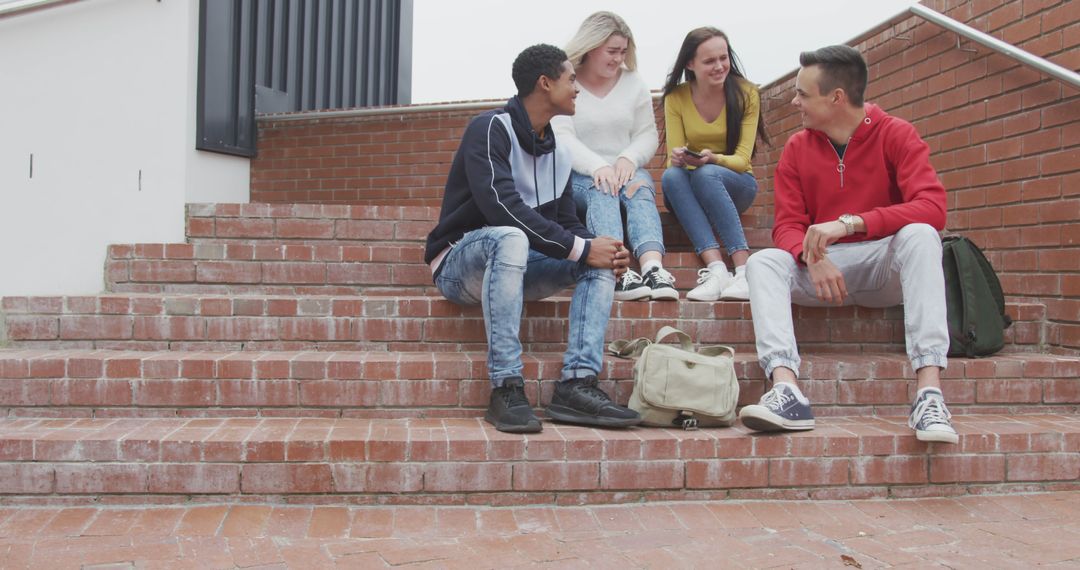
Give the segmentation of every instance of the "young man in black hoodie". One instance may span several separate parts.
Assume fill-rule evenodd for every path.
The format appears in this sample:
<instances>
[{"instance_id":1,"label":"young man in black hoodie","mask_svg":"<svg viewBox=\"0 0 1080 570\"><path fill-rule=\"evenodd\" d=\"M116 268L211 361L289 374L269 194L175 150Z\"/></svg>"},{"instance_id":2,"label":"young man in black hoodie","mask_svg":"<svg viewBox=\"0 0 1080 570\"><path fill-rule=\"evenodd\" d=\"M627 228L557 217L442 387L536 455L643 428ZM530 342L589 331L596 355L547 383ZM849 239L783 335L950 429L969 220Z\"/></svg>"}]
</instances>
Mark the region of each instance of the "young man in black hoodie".
<instances>
[{"instance_id":1,"label":"young man in black hoodie","mask_svg":"<svg viewBox=\"0 0 1080 570\"><path fill-rule=\"evenodd\" d=\"M574 113L577 92L573 68L562 50L542 43L524 50L513 63L513 77L518 93L503 108L478 115L468 125L448 176L439 222L427 239L425 260L431 267L436 285L446 298L459 304L482 305L488 344L488 372L493 388L485 419L505 432L537 432L543 429L525 395L519 335L523 301L542 299L576 283L570 309L570 335L562 373L546 413L554 420L615 428L635 425L641 421L638 413L616 404L597 385L604 349L604 337L613 299L615 276L626 270L629 255L622 243L610 237L593 237L578 220L570 184L571 160L567 149L558 147L549 123L551 116Z\"/></svg>"}]
</instances>

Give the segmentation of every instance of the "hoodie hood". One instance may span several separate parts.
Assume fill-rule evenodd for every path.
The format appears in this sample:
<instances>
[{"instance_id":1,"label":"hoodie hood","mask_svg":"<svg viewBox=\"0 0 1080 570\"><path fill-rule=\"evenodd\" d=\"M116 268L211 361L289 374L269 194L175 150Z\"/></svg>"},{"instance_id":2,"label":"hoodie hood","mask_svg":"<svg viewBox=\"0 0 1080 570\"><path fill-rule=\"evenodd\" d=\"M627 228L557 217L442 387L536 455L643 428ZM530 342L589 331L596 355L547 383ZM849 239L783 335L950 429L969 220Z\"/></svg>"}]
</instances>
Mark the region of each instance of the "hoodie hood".
<instances>
[{"instance_id":1,"label":"hoodie hood","mask_svg":"<svg viewBox=\"0 0 1080 570\"><path fill-rule=\"evenodd\" d=\"M519 96L513 96L506 104L505 111L510 115L514 133L523 149L529 149L532 155L537 157L554 152L556 146L555 139L550 122L545 128L542 139L532 128L530 118Z\"/></svg>"},{"instance_id":2,"label":"hoodie hood","mask_svg":"<svg viewBox=\"0 0 1080 570\"><path fill-rule=\"evenodd\" d=\"M864 106L865 117L860 125L852 135L852 140L864 139L879 126L888 115L876 104L869 103L865 103Z\"/></svg>"},{"instance_id":3,"label":"hoodie hood","mask_svg":"<svg viewBox=\"0 0 1080 570\"><path fill-rule=\"evenodd\" d=\"M855 141L867 138L889 116L877 105L872 103L864 103L864 110L865 116L861 123L852 134L849 141ZM828 141L828 137L824 132L817 129L806 129L816 136Z\"/></svg>"}]
</instances>

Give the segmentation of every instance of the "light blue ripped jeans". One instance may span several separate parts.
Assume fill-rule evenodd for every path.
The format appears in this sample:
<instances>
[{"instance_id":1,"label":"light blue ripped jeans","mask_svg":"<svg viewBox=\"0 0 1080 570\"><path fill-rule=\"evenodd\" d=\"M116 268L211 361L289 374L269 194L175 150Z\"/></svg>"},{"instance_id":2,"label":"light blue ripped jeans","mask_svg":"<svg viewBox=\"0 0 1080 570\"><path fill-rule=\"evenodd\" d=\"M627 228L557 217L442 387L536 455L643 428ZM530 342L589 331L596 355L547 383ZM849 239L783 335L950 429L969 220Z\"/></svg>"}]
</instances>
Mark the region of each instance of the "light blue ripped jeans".
<instances>
[{"instance_id":1,"label":"light blue ripped jeans","mask_svg":"<svg viewBox=\"0 0 1080 570\"><path fill-rule=\"evenodd\" d=\"M626 210L627 216L625 243L635 260L650 250L665 254L661 224L655 201L655 186L651 176L645 169L639 168L627 184L620 188L617 197L608 195L594 186L592 177L573 172L571 182L579 212L585 210L584 220L587 228L596 236L606 236L624 240L620 203ZM643 183L631 197L627 196L626 189L637 182Z\"/></svg>"},{"instance_id":2,"label":"light blue ripped jeans","mask_svg":"<svg viewBox=\"0 0 1080 570\"><path fill-rule=\"evenodd\" d=\"M435 284L447 300L464 305L482 305L488 348L487 368L493 387L500 387L507 377L520 376L522 371L520 331L524 301L546 298L576 283L569 311L570 333L561 376L565 380L595 375L601 372L605 335L614 295L614 276L613 271L589 267L584 263L552 258L531 249L525 233L515 227L484 227L467 233L455 244L442 261Z\"/></svg>"}]
</instances>

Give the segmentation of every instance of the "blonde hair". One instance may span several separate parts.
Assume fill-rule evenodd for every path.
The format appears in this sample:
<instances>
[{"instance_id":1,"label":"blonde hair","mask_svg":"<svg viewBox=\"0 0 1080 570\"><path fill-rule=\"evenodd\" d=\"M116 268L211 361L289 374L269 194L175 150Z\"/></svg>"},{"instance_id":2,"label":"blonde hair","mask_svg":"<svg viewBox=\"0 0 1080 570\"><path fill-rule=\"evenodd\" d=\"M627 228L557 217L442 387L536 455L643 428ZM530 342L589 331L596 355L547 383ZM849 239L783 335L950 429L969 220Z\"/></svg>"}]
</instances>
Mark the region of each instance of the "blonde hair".
<instances>
[{"instance_id":1,"label":"blonde hair","mask_svg":"<svg viewBox=\"0 0 1080 570\"><path fill-rule=\"evenodd\" d=\"M623 63L628 70L632 71L636 70L636 48L634 39L630 28L622 18L612 12L600 11L589 16L584 20L576 33L567 44L565 48L569 60L576 70L580 67L587 53L598 47L602 46L612 35L618 35L626 38L628 43L627 50Z\"/></svg>"}]
</instances>

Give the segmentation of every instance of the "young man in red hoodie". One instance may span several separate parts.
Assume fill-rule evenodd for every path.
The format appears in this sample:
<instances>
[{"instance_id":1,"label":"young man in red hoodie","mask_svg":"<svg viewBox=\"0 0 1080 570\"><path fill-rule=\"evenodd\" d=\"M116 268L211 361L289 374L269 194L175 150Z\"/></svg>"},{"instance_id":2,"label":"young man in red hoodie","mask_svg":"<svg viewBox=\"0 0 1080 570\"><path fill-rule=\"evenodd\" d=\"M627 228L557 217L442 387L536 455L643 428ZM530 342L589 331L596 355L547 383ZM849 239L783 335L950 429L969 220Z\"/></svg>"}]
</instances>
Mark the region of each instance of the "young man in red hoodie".
<instances>
[{"instance_id":1,"label":"young man in red hoodie","mask_svg":"<svg viewBox=\"0 0 1080 570\"><path fill-rule=\"evenodd\" d=\"M801 54L793 101L806 128L788 139L775 174L775 222L772 237L777 248L760 251L749 259L747 273L759 361L774 384L757 405L746 406L739 415L745 426L761 431L814 429L814 421L809 402L797 386L799 363L790 303L813 306L846 305L885 307L903 304L907 354L916 373L918 390L908 422L919 440L956 443L958 439L943 399L939 381L949 346L939 230L945 228L946 193L929 161L929 149L911 124L863 101L868 69L859 51L847 46L832 46Z\"/></svg>"}]
</instances>

